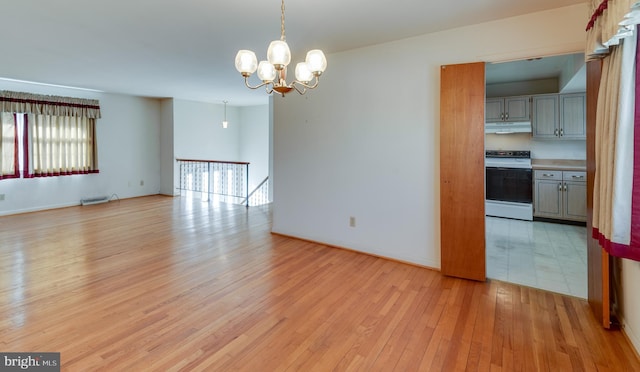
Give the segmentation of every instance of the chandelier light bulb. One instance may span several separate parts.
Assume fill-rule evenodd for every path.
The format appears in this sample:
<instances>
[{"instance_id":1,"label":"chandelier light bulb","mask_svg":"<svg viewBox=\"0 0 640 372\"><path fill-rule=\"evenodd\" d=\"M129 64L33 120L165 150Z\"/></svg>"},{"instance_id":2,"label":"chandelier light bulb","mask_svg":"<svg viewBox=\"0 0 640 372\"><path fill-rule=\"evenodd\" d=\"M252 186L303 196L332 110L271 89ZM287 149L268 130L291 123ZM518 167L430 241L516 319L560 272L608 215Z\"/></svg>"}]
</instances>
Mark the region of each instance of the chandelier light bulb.
<instances>
[{"instance_id":1,"label":"chandelier light bulb","mask_svg":"<svg viewBox=\"0 0 640 372\"><path fill-rule=\"evenodd\" d=\"M267 60L278 70L279 70L285 67L290 63L291 59L291 54L290 49L288 45L285 41L280 40L276 40L271 42L268 48L267 53Z\"/></svg>"},{"instance_id":2,"label":"chandelier light bulb","mask_svg":"<svg viewBox=\"0 0 640 372\"><path fill-rule=\"evenodd\" d=\"M275 80L276 76L276 70L273 64L272 64L267 61L260 61L257 72L258 74L259 79L264 82L272 82Z\"/></svg>"},{"instance_id":3,"label":"chandelier light bulb","mask_svg":"<svg viewBox=\"0 0 640 372\"><path fill-rule=\"evenodd\" d=\"M254 52L249 50L240 50L237 54L235 60L235 65L237 70L244 76L248 76L252 74L256 71L257 67L257 58Z\"/></svg>"},{"instance_id":4,"label":"chandelier light bulb","mask_svg":"<svg viewBox=\"0 0 640 372\"><path fill-rule=\"evenodd\" d=\"M321 75L326 69L327 65L327 61L325 56L323 52L319 49L315 49L308 52L306 58L306 62L309 67L310 71L314 74Z\"/></svg>"},{"instance_id":5,"label":"chandelier light bulb","mask_svg":"<svg viewBox=\"0 0 640 372\"><path fill-rule=\"evenodd\" d=\"M309 68L306 62L299 62L301 63L297 63L295 70L296 81L297 80L305 84L309 82L313 79L313 74Z\"/></svg>"}]
</instances>

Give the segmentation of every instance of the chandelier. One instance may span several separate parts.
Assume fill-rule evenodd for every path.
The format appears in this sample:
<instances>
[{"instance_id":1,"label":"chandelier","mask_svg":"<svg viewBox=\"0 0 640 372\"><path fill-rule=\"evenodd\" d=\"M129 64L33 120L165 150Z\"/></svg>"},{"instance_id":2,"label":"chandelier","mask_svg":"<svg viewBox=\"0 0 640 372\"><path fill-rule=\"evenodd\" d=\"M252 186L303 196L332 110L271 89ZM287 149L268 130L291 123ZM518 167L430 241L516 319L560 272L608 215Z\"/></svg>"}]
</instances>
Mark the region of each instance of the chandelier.
<instances>
[{"instance_id":1,"label":"chandelier","mask_svg":"<svg viewBox=\"0 0 640 372\"><path fill-rule=\"evenodd\" d=\"M295 80L287 84L287 67L291 60L291 53L285 38L285 9L284 0L281 1L281 38L270 43L267 52L267 60L257 62L256 54L249 50L239 50L235 59L235 67L243 76L247 87L251 89L257 89L264 86L268 94L276 92L283 96L295 89L298 93L303 94L309 89L317 88L320 75L324 72L327 66L327 61L323 52L318 49L310 50L306 56L305 62L296 63L295 72ZM263 82L255 86L250 85L248 79L257 70L258 78Z\"/></svg>"}]
</instances>

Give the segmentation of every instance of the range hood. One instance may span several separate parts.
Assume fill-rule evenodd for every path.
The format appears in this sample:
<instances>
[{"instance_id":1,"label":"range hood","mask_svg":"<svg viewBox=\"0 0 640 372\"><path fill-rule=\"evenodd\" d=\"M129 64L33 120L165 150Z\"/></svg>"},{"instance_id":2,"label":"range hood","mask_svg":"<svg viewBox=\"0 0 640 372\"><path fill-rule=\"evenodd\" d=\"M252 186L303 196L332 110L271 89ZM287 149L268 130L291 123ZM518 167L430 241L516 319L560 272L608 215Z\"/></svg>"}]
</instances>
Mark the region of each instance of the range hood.
<instances>
[{"instance_id":1,"label":"range hood","mask_svg":"<svg viewBox=\"0 0 640 372\"><path fill-rule=\"evenodd\" d=\"M531 122L495 122L493 123L485 123L485 133L498 134L526 133L531 133L532 131Z\"/></svg>"}]
</instances>

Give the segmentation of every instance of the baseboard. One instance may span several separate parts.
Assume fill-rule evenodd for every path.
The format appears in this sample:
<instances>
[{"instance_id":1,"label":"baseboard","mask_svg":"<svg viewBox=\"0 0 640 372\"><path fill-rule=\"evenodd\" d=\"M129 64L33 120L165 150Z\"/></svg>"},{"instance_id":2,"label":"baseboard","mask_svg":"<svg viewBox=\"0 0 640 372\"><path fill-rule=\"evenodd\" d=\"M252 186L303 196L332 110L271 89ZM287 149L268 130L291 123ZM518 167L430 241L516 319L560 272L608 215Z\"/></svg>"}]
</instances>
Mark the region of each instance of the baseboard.
<instances>
[{"instance_id":1,"label":"baseboard","mask_svg":"<svg viewBox=\"0 0 640 372\"><path fill-rule=\"evenodd\" d=\"M14 210L4 211L0 211L0 216L5 216L36 212L49 210L56 209L72 207L81 206L81 202L73 202L71 203L67 203L51 205L29 208ZM168 195L156 194L149 194L147 195L141 195L128 197L118 198L118 200L130 199L147 197L152 196L166 196ZM109 199L112 200L113 196ZM172 197L171 195L167 197Z\"/></svg>"},{"instance_id":2,"label":"baseboard","mask_svg":"<svg viewBox=\"0 0 640 372\"><path fill-rule=\"evenodd\" d=\"M358 249L344 247L339 245L331 244L307 238L303 238L296 236L284 233L273 231L271 231L271 235L272 234L289 238L311 243L315 244L322 245L335 249L339 249L362 254L391 261L427 269L440 272L440 269L435 265L431 266L427 264L423 264L404 259L386 256L386 255L373 252L357 250Z\"/></svg>"},{"instance_id":3,"label":"baseboard","mask_svg":"<svg viewBox=\"0 0 640 372\"><path fill-rule=\"evenodd\" d=\"M630 343L635 351L637 357L640 359L640 335L633 330L623 319L623 324L622 331L623 335L627 338Z\"/></svg>"},{"instance_id":4,"label":"baseboard","mask_svg":"<svg viewBox=\"0 0 640 372\"><path fill-rule=\"evenodd\" d=\"M79 206L81 204L78 202L74 202L72 203L68 203L52 205L22 209L6 211L0 211L0 216L5 216L9 215L29 213L42 211L56 209L71 207L75 206Z\"/></svg>"}]
</instances>

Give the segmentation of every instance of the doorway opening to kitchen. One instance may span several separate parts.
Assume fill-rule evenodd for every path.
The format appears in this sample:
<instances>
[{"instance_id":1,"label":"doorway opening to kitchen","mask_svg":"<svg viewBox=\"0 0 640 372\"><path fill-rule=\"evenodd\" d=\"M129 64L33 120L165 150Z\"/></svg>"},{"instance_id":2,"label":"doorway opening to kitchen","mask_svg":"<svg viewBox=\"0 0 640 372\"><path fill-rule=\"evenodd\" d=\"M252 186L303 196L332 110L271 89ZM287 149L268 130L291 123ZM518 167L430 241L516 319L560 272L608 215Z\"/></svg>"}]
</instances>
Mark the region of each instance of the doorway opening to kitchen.
<instances>
[{"instance_id":1,"label":"doorway opening to kitchen","mask_svg":"<svg viewBox=\"0 0 640 372\"><path fill-rule=\"evenodd\" d=\"M585 111L586 71L583 53L502 63L486 64L485 146L486 154L486 249L487 277L579 297L587 299L587 234L585 225L586 217L586 135Z\"/></svg>"}]
</instances>

